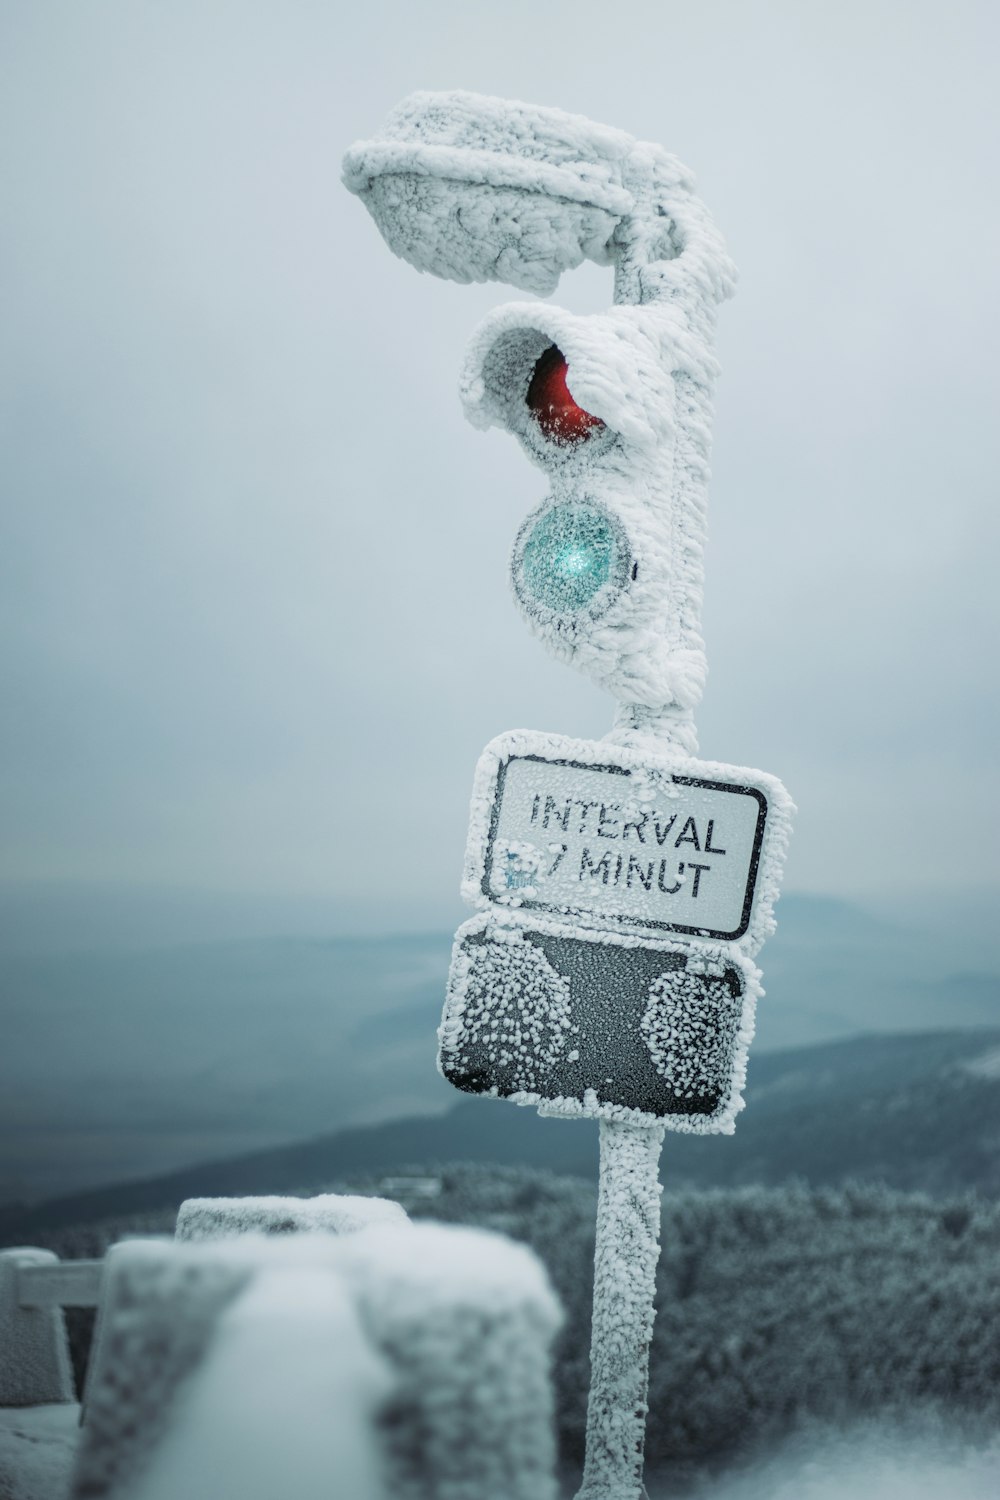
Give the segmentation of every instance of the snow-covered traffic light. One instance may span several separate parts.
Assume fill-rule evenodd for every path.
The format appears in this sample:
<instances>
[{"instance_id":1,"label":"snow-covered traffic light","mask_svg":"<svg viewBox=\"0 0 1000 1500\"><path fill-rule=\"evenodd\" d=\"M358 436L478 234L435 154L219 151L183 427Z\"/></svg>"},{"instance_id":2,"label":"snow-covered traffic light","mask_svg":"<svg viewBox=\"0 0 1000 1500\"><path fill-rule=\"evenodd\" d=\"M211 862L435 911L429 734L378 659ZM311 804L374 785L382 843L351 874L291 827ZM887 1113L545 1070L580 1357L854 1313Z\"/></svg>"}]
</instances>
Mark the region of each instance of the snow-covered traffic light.
<instances>
[{"instance_id":1,"label":"snow-covered traffic light","mask_svg":"<svg viewBox=\"0 0 1000 1500\"><path fill-rule=\"evenodd\" d=\"M700 620L712 389L717 370L712 349L717 304L732 292L735 272L687 169L661 148L561 111L457 92L413 94L394 111L376 139L353 146L345 158L345 182L366 204L391 248L420 269L459 281L499 280L542 294L552 291L562 273L587 259L615 268L615 305L600 315L581 316L541 302L507 304L486 318L473 337L460 380L466 416L478 427L499 426L514 434L550 481L550 491L517 534L513 558L514 593L525 619L550 649L598 681L620 701L620 729L669 722L674 740L694 751L693 710L704 688L705 662Z\"/></svg>"},{"instance_id":2,"label":"snow-covered traffic light","mask_svg":"<svg viewBox=\"0 0 1000 1500\"><path fill-rule=\"evenodd\" d=\"M647 1360L658 1231L657 1161L663 1128L704 1133L734 1129L760 986L754 958L772 924L793 805L779 782L764 773L698 759L694 715L706 674L701 617L717 305L733 291L734 270L688 170L661 148L561 111L465 93L424 94L405 99L376 138L347 152L344 182L365 201L390 248L420 269L459 281L501 280L543 296L584 259L615 267L614 306L587 317L539 301L507 304L489 315L472 336L459 383L468 420L512 433L549 486L517 532L510 561L514 597L526 622L548 649L605 687L618 700L614 728L600 743L533 731L515 731L490 742L476 770L462 893L478 911L456 934L438 1063L457 1088L601 1121L601 1171L586 1472L579 1500L640 1496Z\"/></svg>"},{"instance_id":3,"label":"snow-covered traffic light","mask_svg":"<svg viewBox=\"0 0 1000 1500\"><path fill-rule=\"evenodd\" d=\"M475 333L465 361L460 387L466 414L478 426L496 425L513 434L549 482L549 492L521 526L512 551L512 580L515 597L525 620L548 648L591 676L618 699L626 722L666 709L677 725L688 725L686 745L693 750L693 711L704 689L705 661L700 622L712 363L690 332L683 309L669 298L641 307L617 306L602 314L583 316L540 304L511 304L490 315Z\"/></svg>"}]
</instances>

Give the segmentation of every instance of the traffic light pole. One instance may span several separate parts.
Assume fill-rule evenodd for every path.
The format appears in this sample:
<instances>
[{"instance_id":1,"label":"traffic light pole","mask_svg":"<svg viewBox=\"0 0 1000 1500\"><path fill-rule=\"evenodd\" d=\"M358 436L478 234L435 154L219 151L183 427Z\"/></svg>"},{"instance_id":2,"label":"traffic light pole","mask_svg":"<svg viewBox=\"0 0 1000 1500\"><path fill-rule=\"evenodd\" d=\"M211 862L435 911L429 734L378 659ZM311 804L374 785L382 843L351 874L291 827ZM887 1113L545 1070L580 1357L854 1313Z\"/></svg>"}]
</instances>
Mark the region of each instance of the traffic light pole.
<instances>
[{"instance_id":1,"label":"traffic light pole","mask_svg":"<svg viewBox=\"0 0 1000 1500\"><path fill-rule=\"evenodd\" d=\"M600 1172L596 1232L589 1392L583 1482L575 1500L638 1500L646 1494L643 1481L650 1350L655 1313L655 1283L660 1251L661 1193L658 1168L666 1126L600 1119ZM634 305L659 298L657 285L644 286L641 273L663 256L648 226L656 223L655 213L639 211L620 226L616 240L614 303ZM622 704L611 737L671 744L679 751L692 750L696 743L691 713L673 707L650 711L640 705ZM650 195L642 178L635 185L640 203Z\"/></svg>"},{"instance_id":2,"label":"traffic light pole","mask_svg":"<svg viewBox=\"0 0 1000 1500\"><path fill-rule=\"evenodd\" d=\"M599 1116L600 1165L586 1461L578 1500L640 1500L660 1219L659 1159L665 1128L703 1134L733 1128L760 979L751 959L770 930L792 806L781 784L761 772L698 761L694 716L706 670L700 619L717 305L733 292L735 268L686 168L659 147L563 112L455 91L412 94L395 109L379 136L347 152L344 183L362 198L392 249L419 269L459 281L503 280L546 297L563 273L587 259L615 266L614 308L584 318L543 303L511 304L488 315L473 337L459 385L466 414L476 426L500 425L550 475L551 493L526 519L515 543L510 576L523 618L553 653L596 679L619 703L614 728L602 743L516 730L490 743L477 766L463 894L480 914L458 929L440 1038L439 1067L458 1088L537 1104L541 1113ZM681 790L702 798L704 844L692 810L670 845L678 865L667 874L664 844L681 809L669 803ZM715 913L703 889L695 923L660 899L694 901L708 863L689 862L716 854ZM637 976L629 1001L608 957L607 947ZM588 810L598 809L600 825L583 840ZM658 841L639 857L647 819ZM583 810L570 830L570 806Z\"/></svg>"},{"instance_id":3,"label":"traffic light pole","mask_svg":"<svg viewBox=\"0 0 1000 1500\"><path fill-rule=\"evenodd\" d=\"M665 1127L657 1124L646 1126L603 1119L600 1123L600 1181L597 1218L591 1357L591 1383L588 1407L585 1470L577 1500L638 1500L642 1493L650 1343L654 1316L655 1275L659 1256L660 1198L658 1167Z\"/></svg>"}]
</instances>

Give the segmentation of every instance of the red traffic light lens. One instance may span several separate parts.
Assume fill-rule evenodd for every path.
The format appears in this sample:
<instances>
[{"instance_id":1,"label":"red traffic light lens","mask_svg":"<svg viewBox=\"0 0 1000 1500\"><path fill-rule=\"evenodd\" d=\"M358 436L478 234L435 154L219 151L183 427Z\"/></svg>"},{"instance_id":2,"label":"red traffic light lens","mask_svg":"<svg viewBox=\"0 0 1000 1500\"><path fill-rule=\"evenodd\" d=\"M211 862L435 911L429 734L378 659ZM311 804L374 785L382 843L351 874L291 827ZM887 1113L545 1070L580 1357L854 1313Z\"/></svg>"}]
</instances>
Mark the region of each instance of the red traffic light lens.
<instances>
[{"instance_id":1,"label":"red traffic light lens","mask_svg":"<svg viewBox=\"0 0 1000 1500\"><path fill-rule=\"evenodd\" d=\"M545 436L564 443L575 443L587 437L596 429L604 429L605 423L578 405L570 393L567 384L568 363L558 347L553 345L543 352L536 363L528 389L526 402Z\"/></svg>"}]
</instances>

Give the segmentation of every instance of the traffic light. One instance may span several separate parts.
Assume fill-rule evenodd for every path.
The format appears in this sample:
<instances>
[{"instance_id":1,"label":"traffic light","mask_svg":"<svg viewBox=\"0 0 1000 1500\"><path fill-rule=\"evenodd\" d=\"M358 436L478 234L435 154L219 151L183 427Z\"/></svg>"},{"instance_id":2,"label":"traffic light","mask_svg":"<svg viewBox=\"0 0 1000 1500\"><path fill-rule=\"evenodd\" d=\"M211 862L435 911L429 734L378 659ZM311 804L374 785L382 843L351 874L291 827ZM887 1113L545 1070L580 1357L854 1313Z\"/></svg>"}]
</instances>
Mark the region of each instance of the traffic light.
<instances>
[{"instance_id":1,"label":"traffic light","mask_svg":"<svg viewBox=\"0 0 1000 1500\"><path fill-rule=\"evenodd\" d=\"M413 94L395 110L376 140L354 146L345 157L345 183L362 198L391 248L420 269L461 281L495 279L547 294L563 272L587 259L615 266L615 305L603 314L580 317L558 307L536 303L509 304L490 315L474 334L459 383L466 414L475 425L510 430L549 479L550 492L522 526L514 544L511 581L521 614L548 648L595 679L618 699L620 733L668 722L674 739L690 752L697 748L692 717L706 678L700 615L712 391L716 370L712 347L716 305L733 290L734 269L687 170L664 150L560 111L458 92Z\"/></svg>"},{"instance_id":2,"label":"traffic light","mask_svg":"<svg viewBox=\"0 0 1000 1500\"><path fill-rule=\"evenodd\" d=\"M439 1067L459 1089L600 1120L601 1159L586 1465L578 1500L639 1496L659 1218L657 1163L663 1131L730 1132L739 1108L760 977L752 959L771 928L792 806L780 783L760 772L698 760L693 713L706 677L700 623L717 304L733 290L734 269L687 170L660 148L561 111L459 92L413 94L394 111L380 135L347 152L344 182L363 199L391 248L420 269L460 281L500 280L545 296L584 258L615 267L614 307L588 318L542 303L511 303L488 316L473 336L461 376L461 396L470 421L511 431L548 480L550 490L519 528L510 562L518 609L545 646L607 688L618 702L614 729L601 743L521 730L490 743L477 765L462 891L478 912L457 932L439 1041Z\"/></svg>"},{"instance_id":3,"label":"traffic light","mask_svg":"<svg viewBox=\"0 0 1000 1500\"><path fill-rule=\"evenodd\" d=\"M588 317L537 304L511 304L490 315L474 334L459 383L466 414L478 427L496 425L513 434L549 481L549 493L526 519L514 542L511 566L514 597L526 622L552 652L584 671L626 706L625 723L668 707L677 723L686 725L685 749L694 750L693 713L705 684L705 655L700 629L713 363L703 347L693 342L683 311L669 299L639 308L622 306Z\"/></svg>"}]
</instances>

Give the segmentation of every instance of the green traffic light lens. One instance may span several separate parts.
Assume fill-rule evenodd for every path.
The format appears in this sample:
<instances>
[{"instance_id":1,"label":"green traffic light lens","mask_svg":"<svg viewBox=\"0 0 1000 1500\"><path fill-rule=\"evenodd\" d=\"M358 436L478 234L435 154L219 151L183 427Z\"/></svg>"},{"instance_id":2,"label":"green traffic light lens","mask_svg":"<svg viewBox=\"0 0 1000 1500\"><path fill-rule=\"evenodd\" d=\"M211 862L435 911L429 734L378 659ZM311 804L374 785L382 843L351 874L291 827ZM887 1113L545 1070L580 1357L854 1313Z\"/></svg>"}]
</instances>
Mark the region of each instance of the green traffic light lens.
<instances>
[{"instance_id":1,"label":"green traffic light lens","mask_svg":"<svg viewBox=\"0 0 1000 1500\"><path fill-rule=\"evenodd\" d=\"M591 604L606 585L623 581L627 566L627 552L621 528L602 506L578 502L564 502L550 507L529 527L516 551L514 575L518 594L526 608L535 611L542 609L559 615L572 614Z\"/></svg>"}]
</instances>

